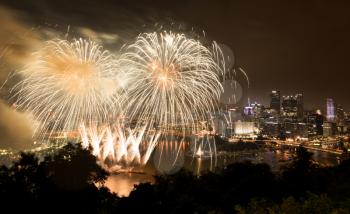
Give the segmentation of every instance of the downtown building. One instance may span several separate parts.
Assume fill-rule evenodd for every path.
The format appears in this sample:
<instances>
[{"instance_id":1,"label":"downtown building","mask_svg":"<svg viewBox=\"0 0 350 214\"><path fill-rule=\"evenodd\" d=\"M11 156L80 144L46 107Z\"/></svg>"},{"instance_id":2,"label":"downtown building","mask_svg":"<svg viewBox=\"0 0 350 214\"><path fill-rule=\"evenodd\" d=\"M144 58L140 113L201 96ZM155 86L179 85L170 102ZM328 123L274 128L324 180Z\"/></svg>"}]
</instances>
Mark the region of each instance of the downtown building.
<instances>
[{"instance_id":1,"label":"downtown building","mask_svg":"<svg viewBox=\"0 0 350 214\"><path fill-rule=\"evenodd\" d=\"M335 101L331 98L327 98L326 102L326 106L327 116L326 114L327 121L325 122L324 129L324 136L329 137L331 137L337 135L341 135L348 134L349 132L350 126L350 122L348 118L347 117L346 113L341 105L337 105Z\"/></svg>"},{"instance_id":2,"label":"downtown building","mask_svg":"<svg viewBox=\"0 0 350 214\"><path fill-rule=\"evenodd\" d=\"M323 134L323 130L324 116L317 112L313 112L313 113L308 114L307 113L306 118L308 129L308 136L309 138L322 136Z\"/></svg>"},{"instance_id":3,"label":"downtown building","mask_svg":"<svg viewBox=\"0 0 350 214\"><path fill-rule=\"evenodd\" d=\"M282 98L281 109L281 113L282 131L284 134L286 138L304 138L308 137L308 126L303 117L304 113L304 109L303 96L302 94L294 94L296 95L283 96Z\"/></svg>"},{"instance_id":4,"label":"downtown building","mask_svg":"<svg viewBox=\"0 0 350 214\"><path fill-rule=\"evenodd\" d=\"M342 135L349 134L350 120L350 112L346 112L341 106L335 104L334 99L327 99L326 104L326 114L322 115L320 110L315 110L305 111L304 108L303 94L299 93L286 96L281 96L280 91L275 90L270 93L270 106L266 107L256 102L251 102L248 98L248 104L242 107L237 107L224 110L219 114L215 116L213 121L216 127L217 133L227 138L234 137L251 138L262 135L263 137L272 138L302 140L309 138L332 137L338 135Z\"/></svg>"},{"instance_id":5,"label":"downtown building","mask_svg":"<svg viewBox=\"0 0 350 214\"><path fill-rule=\"evenodd\" d=\"M281 95L279 90L275 90L271 92L270 97L270 108L273 109L279 113L281 109Z\"/></svg>"},{"instance_id":6,"label":"downtown building","mask_svg":"<svg viewBox=\"0 0 350 214\"><path fill-rule=\"evenodd\" d=\"M254 121L255 121L257 128L258 129L260 134L266 137L275 138L280 135L281 127L280 123L281 101L281 95L279 90L273 90L270 94L270 106L268 107L259 104L255 104L253 108L255 113Z\"/></svg>"}]
</instances>

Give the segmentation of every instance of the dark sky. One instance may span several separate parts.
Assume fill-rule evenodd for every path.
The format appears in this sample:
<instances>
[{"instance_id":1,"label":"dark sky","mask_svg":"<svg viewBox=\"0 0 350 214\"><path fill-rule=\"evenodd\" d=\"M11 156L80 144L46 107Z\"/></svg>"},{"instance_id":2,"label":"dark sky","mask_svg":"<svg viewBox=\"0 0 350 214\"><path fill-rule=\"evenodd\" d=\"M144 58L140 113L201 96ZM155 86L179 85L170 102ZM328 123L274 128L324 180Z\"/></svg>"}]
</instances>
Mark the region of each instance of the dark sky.
<instances>
[{"instance_id":1,"label":"dark sky","mask_svg":"<svg viewBox=\"0 0 350 214\"><path fill-rule=\"evenodd\" d=\"M208 38L227 45L234 51L237 66L243 67L250 77L251 87L247 93L251 98L267 104L269 92L273 89L280 89L282 94L304 93L306 107L325 108L326 97L332 97L338 103L350 108L349 90L350 70L350 1L295 0L291 1L269 0L230 0L220 1L186 0L168 1L164 0L142 1L131 0L115 1L76 1L72 0L48 1L41 0L29 2L23 1L8 0L2 1L5 6L16 9L27 16L23 19L34 26L50 24L64 26L72 25L72 27L83 26L98 31L118 33L125 40L131 39L142 31L153 28L159 23L166 27L174 22L173 26L183 26L187 30L193 27L198 32L205 31Z\"/></svg>"}]
</instances>

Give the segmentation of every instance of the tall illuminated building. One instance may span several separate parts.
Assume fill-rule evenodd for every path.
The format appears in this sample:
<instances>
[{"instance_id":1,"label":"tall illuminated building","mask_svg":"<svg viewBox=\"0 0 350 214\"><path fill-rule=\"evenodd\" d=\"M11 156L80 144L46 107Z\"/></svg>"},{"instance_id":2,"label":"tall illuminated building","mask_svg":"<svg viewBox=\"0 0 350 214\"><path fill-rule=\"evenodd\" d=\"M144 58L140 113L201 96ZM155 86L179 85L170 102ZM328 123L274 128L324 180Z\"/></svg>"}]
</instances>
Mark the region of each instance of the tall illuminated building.
<instances>
[{"instance_id":1,"label":"tall illuminated building","mask_svg":"<svg viewBox=\"0 0 350 214\"><path fill-rule=\"evenodd\" d=\"M297 95L283 96L282 99L282 116L284 116L286 118L293 118L295 119L302 118L303 114L303 95L301 94L295 94Z\"/></svg>"},{"instance_id":2,"label":"tall illuminated building","mask_svg":"<svg viewBox=\"0 0 350 214\"><path fill-rule=\"evenodd\" d=\"M275 90L271 92L270 99L271 97L270 103L270 107L271 109L275 109L278 112L280 112L281 104L281 100L280 91L276 90Z\"/></svg>"},{"instance_id":3,"label":"tall illuminated building","mask_svg":"<svg viewBox=\"0 0 350 214\"><path fill-rule=\"evenodd\" d=\"M303 95L301 94L295 94L297 95L284 96L282 97L281 114L283 122L283 128L285 132L286 137L292 138L298 136L303 137L307 136L307 128L306 124L302 122L303 118Z\"/></svg>"},{"instance_id":4,"label":"tall illuminated building","mask_svg":"<svg viewBox=\"0 0 350 214\"><path fill-rule=\"evenodd\" d=\"M296 98L292 95L290 96L283 96L282 99L282 114L284 117L295 118L297 117L297 102Z\"/></svg>"},{"instance_id":5,"label":"tall illuminated building","mask_svg":"<svg viewBox=\"0 0 350 214\"><path fill-rule=\"evenodd\" d=\"M317 136L322 136L323 134L323 126L324 120L323 116L319 113L318 112L316 113L307 115L308 132L308 136L310 137Z\"/></svg>"},{"instance_id":6,"label":"tall illuminated building","mask_svg":"<svg viewBox=\"0 0 350 214\"><path fill-rule=\"evenodd\" d=\"M336 115L335 112L335 105L333 99L329 98L327 98L327 113L326 118L327 116L327 121L331 122L335 122Z\"/></svg>"},{"instance_id":7,"label":"tall illuminated building","mask_svg":"<svg viewBox=\"0 0 350 214\"><path fill-rule=\"evenodd\" d=\"M303 116L304 110L303 95L304 94L297 94L295 95L297 102L297 116L298 118L302 118Z\"/></svg>"},{"instance_id":8,"label":"tall illuminated building","mask_svg":"<svg viewBox=\"0 0 350 214\"><path fill-rule=\"evenodd\" d=\"M323 125L323 136L328 137L334 136L336 133L336 123L332 122L324 122Z\"/></svg>"},{"instance_id":9,"label":"tall illuminated building","mask_svg":"<svg viewBox=\"0 0 350 214\"><path fill-rule=\"evenodd\" d=\"M340 134L345 134L347 131L347 127L348 129L345 118L345 112L342 106L340 105L336 105L335 114L336 114L335 118L337 127L337 132Z\"/></svg>"},{"instance_id":10,"label":"tall illuminated building","mask_svg":"<svg viewBox=\"0 0 350 214\"><path fill-rule=\"evenodd\" d=\"M244 109L244 115L247 116L254 116L253 106L252 108L249 97L248 100L248 105L244 107L243 111Z\"/></svg>"},{"instance_id":11,"label":"tall illuminated building","mask_svg":"<svg viewBox=\"0 0 350 214\"><path fill-rule=\"evenodd\" d=\"M344 109L341 105L337 105L336 110L336 116L337 122L340 122L344 121L345 117L345 113Z\"/></svg>"}]
</instances>

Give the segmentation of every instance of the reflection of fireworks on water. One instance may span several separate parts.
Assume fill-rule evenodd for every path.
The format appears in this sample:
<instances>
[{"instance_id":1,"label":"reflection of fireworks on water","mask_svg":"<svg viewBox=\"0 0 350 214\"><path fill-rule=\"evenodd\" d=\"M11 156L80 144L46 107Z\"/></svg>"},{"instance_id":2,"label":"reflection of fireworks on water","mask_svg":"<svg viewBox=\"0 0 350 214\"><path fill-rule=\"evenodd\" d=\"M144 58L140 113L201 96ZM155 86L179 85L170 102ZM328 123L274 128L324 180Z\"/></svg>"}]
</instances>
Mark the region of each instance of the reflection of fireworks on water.
<instances>
[{"instance_id":1,"label":"reflection of fireworks on water","mask_svg":"<svg viewBox=\"0 0 350 214\"><path fill-rule=\"evenodd\" d=\"M175 173L181 169L184 166L185 154L186 147L188 146L188 142L185 141L185 139L178 138L173 136L168 136L168 139L161 138L156 148L155 149L153 159L153 163L158 172L162 173L163 174L171 174Z\"/></svg>"},{"instance_id":2,"label":"reflection of fireworks on water","mask_svg":"<svg viewBox=\"0 0 350 214\"><path fill-rule=\"evenodd\" d=\"M195 138L194 140L195 142L193 145L192 149L192 153L193 157L206 158L210 157L211 158L216 152L216 147L215 143L211 143L214 141L213 137L209 136L210 135L206 135L199 138Z\"/></svg>"},{"instance_id":3,"label":"reflection of fireworks on water","mask_svg":"<svg viewBox=\"0 0 350 214\"><path fill-rule=\"evenodd\" d=\"M110 112L110 108L116 101L118 97L114 95L118 88L117 76L115 66L115 60L109 52L102 50L102 47L93 42L80 39L69 42L65 40L52 40L45 43L44 47L33 55L34 59L22 70L19 73L23 80L14 87L16 103L19 108L33 113L34 116L40 123L36 133L38 136L56 131L67 131L76 130L82 121L86 123L107 121Z\"/></svg>"}]
</instances>

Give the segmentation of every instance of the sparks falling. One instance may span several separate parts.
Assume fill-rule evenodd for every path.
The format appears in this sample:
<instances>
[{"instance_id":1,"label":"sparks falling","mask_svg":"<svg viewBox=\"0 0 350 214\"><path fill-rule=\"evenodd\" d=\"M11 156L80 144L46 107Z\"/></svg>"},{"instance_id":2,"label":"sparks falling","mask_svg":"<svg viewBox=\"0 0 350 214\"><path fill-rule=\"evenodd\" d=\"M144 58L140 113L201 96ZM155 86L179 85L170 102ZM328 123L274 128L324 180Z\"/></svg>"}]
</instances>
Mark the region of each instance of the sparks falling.
<instances>
[{"instance_id":1,"label":"sparks falling","mask_svg":"<svg viewBox=\"0 0 350 214\"><path fill-rule=\"evenodd\" d=\"M131 119L141 123L146 119L152 128L157 128L162 130L163 134L168 132L176 127L180 127L183 131L187 128L194 130L198 129L197 122L208 119L208 113L213 111L223 89L220 82L219 74L221 70L215 59L216 50L215 54L196 40L187 38L184 34L178 34L165 32L161 33L145 33L138 36L135 43L128 46L125 53L121 56L119 64L124 71L129 74L128 76L130 84L127 90L128 97L126 105L127 114Z\"/></svg>"},{"instance_id":2,"label":"sparks falling","mask_svg":"<svg viewBox=\"0 0 350 214\"><path fill-rule=\"evenodd\" d=\"M82 145L85 148L91 146L93 150L93 155L99 157L100 164L108 169L115 170L119 170L122 168L127 168L130 166L142 166L147 163L153 150L157 144L158 140L160 136L160 132L154 132L146 136L145 134L146 126L144 126L139 129L132 129L121 122L117 122L112 126L103 126L99 127L95 126L85 127L85 125L81 124L79 131L81 135Z\"/></svg>"},{"instance_id":3,"label":"sparks falling","mask_svg":"<svg viewBox=\"0 0 350 214\"><path fill-rule=\"evenodd\" d=\"M44 47L32 55L34 60L18 73L22 79L13 89L16 102L18 108L32 113L39 124L36 135L42 138L52 137L53 133L72 132L80 133L75 137L86 148L91 146L94 154L102 165L112 169L118 169L124 166L133 165L145 165L150 157L159 140L175 135L183 138L187 135L197 134L203 127L203 121L209 121L211 112L215 109L223 88L220 81L223 76L224 61L220 48L214 43L212 48L208 48L196 40L188 38L183 34L177 34L165 32L140 34L135 42L124 49L119 59L94 42L81 39L70 42L66 40L53 40L46 42ZM124 118L128 121L121 123L117 118Z\"/></svg>"},{"instance_id":4,"label":"sparks falling","mask_svg":"<svg viewBox=\"0 0 350 214\"><path fill-rule=\"evenodd\" d=\"M22 70L18 72L22 80L14 88L17 108L31 112L39 123L36 133L36 137L43 137L56 132L71 131L77 130L81 122L89 124L107 122L111 113L111 109L118 100L118 96L116 96L118 90L117 71L115 67L116 60L108 51L104 51L101 46L92 41L80 39L72 42L57 39L46 42L43 48L33 54L33 60Z\"/></svg>"}]
</instances>

